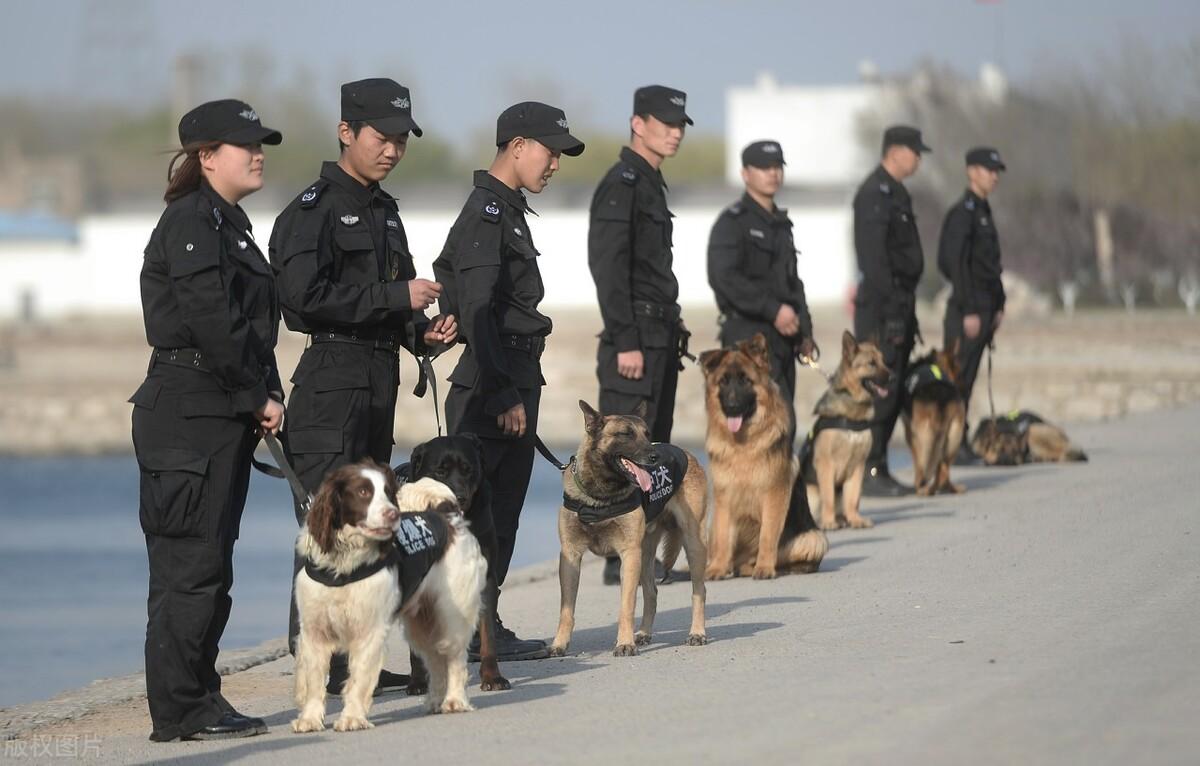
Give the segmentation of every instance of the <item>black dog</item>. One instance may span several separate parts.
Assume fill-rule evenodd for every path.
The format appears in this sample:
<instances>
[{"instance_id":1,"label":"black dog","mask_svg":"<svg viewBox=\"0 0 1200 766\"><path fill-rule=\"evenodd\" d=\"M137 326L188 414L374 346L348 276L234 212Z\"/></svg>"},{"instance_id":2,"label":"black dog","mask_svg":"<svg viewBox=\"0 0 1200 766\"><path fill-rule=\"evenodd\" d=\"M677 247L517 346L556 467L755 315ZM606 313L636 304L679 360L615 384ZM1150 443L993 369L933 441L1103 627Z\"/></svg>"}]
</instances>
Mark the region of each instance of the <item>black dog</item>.
<instances>
[{"instance_id":1,"label":"black dog","mask_svg":"<svg viewBox=\"0 0 1200 766\"><path fill-rule=\"evenodd\" d=\"M448 486L454 493L470 529L478 541L488 565L486 584L483 594L483 607L479 623L481 689L485 691L510 689L512 684L500 673L495 646L495 630L498 589L494 564L498 556L498 544L491 509L491 491L483 469L483 445L474 434L437 437L414 448L409 463L395 467L396 474L403 480L413 481L423 478L431 478ZM428 671L419 658L410 653L411 679L406 691L411 695L426 694L428 687Z\"/></svg>"}]
</instances>

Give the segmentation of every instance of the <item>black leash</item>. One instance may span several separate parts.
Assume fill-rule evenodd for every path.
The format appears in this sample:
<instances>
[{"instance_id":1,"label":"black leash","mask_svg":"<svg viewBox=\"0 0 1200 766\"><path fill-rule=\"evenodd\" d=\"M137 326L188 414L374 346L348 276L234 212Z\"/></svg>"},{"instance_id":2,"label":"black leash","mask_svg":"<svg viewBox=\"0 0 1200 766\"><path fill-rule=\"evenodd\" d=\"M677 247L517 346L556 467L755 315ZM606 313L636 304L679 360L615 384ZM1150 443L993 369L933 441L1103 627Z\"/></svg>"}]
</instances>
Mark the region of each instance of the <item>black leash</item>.
<instances>
[{"instance_id":1,"label":"black leash","mask_svg":"<svg viewBox=\"0 0 1200 766\"><path fill-rule=\"evenodd\" d=\"M433 365L434 355L425 354L418 357L419 379L413 391L414 395L420 398L424 398L427 388L432 391L433 400L438 436L442 436L443 432L437 388L437 380Z\"/></svg>"},{"instance_id":2,"label":"black leash","mask_svg":"<svg viewBox=\"0 0 1200 766\"><path fill-rule=\"evenodd\" d=\"M255 467L267 474L279 478L285 478L288 482L302 513L306 515L312 502L312 495L307 492L290 464L287 460L282 447L273 433L267 432L263 437L278 467L277 469L254 460Z\"/></svg>"},{"instance_id":3,"label":"black leash","mask_svg":"<svg viewBox=\"0 0 1200 766\"><path fill-rule=\"evenodd\" d=\"M994 342L989 342L987 349L988 353L988 393L990 413L992 422L996 421L992 387L992 351L994 347Z\"/></svg>"},{"instance_id":4,"label":"black leash","mask_svg":"<svg viewBox=\"0 0 1200 766\"><path fill-rule=\"evenodd\" d=\"M560 471L566 471L567 465L558 460L541 439L540 436L535 435L535 445L538 452L550 463Z\"/></svg>"}]
</instances>

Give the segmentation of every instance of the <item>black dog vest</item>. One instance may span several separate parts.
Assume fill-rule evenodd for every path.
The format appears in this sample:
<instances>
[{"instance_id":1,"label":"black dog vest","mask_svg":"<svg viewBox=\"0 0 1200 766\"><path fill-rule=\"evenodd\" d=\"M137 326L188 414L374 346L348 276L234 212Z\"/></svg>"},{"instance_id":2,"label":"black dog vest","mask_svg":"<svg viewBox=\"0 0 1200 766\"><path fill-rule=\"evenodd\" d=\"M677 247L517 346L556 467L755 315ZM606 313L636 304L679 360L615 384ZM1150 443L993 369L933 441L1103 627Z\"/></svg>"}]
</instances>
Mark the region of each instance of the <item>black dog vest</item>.
<instances>
[{"instance_id":1,"label":"black dog vest","mask_svg":"<svg viewBox=\"0 0 1200 766\"><path fill-rule=\"evenodd\" d=\"M1025 434L1031 425L1043 423L1043 419L1031 412L1015 410L1007 414L999 416L993 419L988 418L981 421L980 428L984 427L986 423L991 422L998 433L1007 434Z\"/></svg>"},{"instance_id":2,"label":"black dog vest","mask_svg":"<svg viewBox=\"0 0 1200 766\"><path fill-rule=\"evenodd\" d=\"M564 507L577 514L584 524L592 524L620 516L639 507L643 509L648 525L658 519L671 499L681 487L688 468L688 456L682 449L670 444L656 443L653 448L659 457L658 463L647 471L651 478L651 490L643 492L639 486L627 496L610 504L596 505L587 504L564 493L563 500ZM577 470L573 457L570 467L573 473Z\"/></svg>"},{"instance_id":3,"label":"black dog vest","mask_svg":"<svg viewBox=\"0 0 1200 766\"><path fill-rule=\"evenodd\" d=\"M932 385L953 387L954 384L938 364L926 363L913 368L905 380L905 388L910 397L917 389Z\"/></svg>"},{"instance_id":4,"label":"black dog vest","mask_svg":"<svg viewBox=\"0 0 1200 766\"><path fill-rule=\"evenodd\" d=\"M418 588L434 564L442 558L449 543L449 523L443 515L437 512L429 511L417 513L402 513L397 531L387 555L373 562L360 566L348 573L339 575L319 567L310 560L305 560L305 572L316 582L329 587L341 587L367 578L385 568L396 570L402 593L402 605L406 604Z\"/></svg>"}]
</instances>

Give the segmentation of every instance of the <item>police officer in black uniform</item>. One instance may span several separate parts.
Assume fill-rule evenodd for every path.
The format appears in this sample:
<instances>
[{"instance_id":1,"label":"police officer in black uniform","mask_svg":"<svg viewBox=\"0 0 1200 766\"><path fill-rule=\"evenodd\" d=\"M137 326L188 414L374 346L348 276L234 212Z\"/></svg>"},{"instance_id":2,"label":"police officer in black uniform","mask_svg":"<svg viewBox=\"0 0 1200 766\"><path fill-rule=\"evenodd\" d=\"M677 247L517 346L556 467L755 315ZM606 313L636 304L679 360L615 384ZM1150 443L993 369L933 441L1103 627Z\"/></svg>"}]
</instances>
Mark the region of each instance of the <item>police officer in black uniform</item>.
<instances>
[{"instance_id":1,"label":"police officer in black uniform","mask_svg":"<svg viewBox=\"0 0 1200 766\"><path fill-rule=\"evenodd\" d=\"M485 471L492 488L492 510L498 542L497 582L503 584L513 554L518 524L533 465L542 377L539 361L552 328L551 320L537 309L545 293L537 261L539 254L525 217L530 210L522 190L540 194L558 168L560 154L579 156L585 145L569 133L564 111L542 103L524 101L505 110L497 119L496 156L489 169L474 172L474 188L449 233L444 248L434 263L434 274L446 288L440 301L445 312L459 316L466 348L448 379L452 385L445 402L450 433L475 433L483 442ZM520 639L496 619L497 656L502 660L536 659L547 655L544 641ZM478 653L478 636L470 649Z\"/></svg>"},{"instance_id":2,"label":"police officer in black uniform","mask_svg":"<svg viewBox=\"0 0 1200 766\"><path fill-rule=\"evenodd\" d=\"M931 149L923 143L919 129L909 126L891 126L884 132L881 162L859 188L854 199L854 237L859 275L859 282L855 300L855 333L858 338L878 340L886 363L891 371L887 397L876 401L872 429L873 443L869 454L863 492L869 496L899 496L912 491L892 478L888 470L887 448L900 408L900 390L917 332L915 308L915 290L923 269L923 254L910 197L902 182L918 170L922 153Z\"/></svg>"},{"instance_id":3,"label":"police officer in black uniform","mask_svg":"<svg viewBox=\"0 0 1200 766\"><path fill-rule=\"evenodd\" d=\"M203 104L184 115L177 130L182 147L171 163L166 207L147 245L140 280L146 337L153 350L146 380L133 395L132 434L140 471L140 523L145 534L150 572L145 655L147 698L153 726L151 741L244 737L267 731L263 720L240 715L221 694L221 680L215 668L218 644L231 612L232 556L247 493L253 451L262 430L277 431L283 418L283 394L274 354L279 316L272 271L254 241L248 217L237 203L263 185L263 144L280 144L282 134L263 126L254 110L243 101L223 100Z\"/></svg>"},{"instance_id":4,"label":"police officer in black uniform","mask_svg":"<svg viewBox=\"0 0 1200 766\"><path fill-rule=\"evenodd\" d=\"M777 383L786 402L794 431L795 360L797 356L811 358L819 353L813 339L812 323L807 307L803 282L799 278L791 222L786 210L776 206L774 199L784 180L784 156L778 141L764 140L749 144L742 152L742 177L747 189L740 200L723 210L713 227L708 246L708 278L720 311L720 341L726 348L761 332L767 339L771 355L771 378Z\"/></svg>"},{"instance_id":5,"label":"police officer in black uniform","mask_svg":"<svg viewBox=\"0 0 1200 766\"><path fill-rule=\"evenodd\" d=\"M589 266L596 286L603 327L597 352L600 413L632 415L640 404L646 403L646 420L653 442L670 442L681 348L686 346L687 333L682 323L678 302L678 283L672 269L672 214L667 207L666 184L659 169L666 158L676 155L688 125L694 124L686 112L686 93L654 84L635 91L630 142L597 187L590 208L588 247ZM609 557L603 574L607 584L619 583L619 557Z\"/></svg>"},{"instance_id":6,"label":"police officer in black uniform","mask_svg":"<svg viewBox=\"0 0 1200 766\"><path fill-rule=\"evenodd\" d=\"M976 147L966 153L967 189L963 196L946 214L941 231L938 254L939 269L952 286L952 293L947 304L944 319L944 341L947 346L955 340L959 341L958 358L960 373L958 381L959 389L968 407L984 350L990 345L1003 317L1005 294L1001 279L1001 259L999 238L988 200L1006 166L996 148ZM965 435L956 458L957 464L971 464L977 461Z\"/></svg>"},{"instance_id":7,"label":"police officer in black uniform","mask_svg":"<svg viewBox=\"0 0 1200 766\"><path fill-rule=\"evenodd\" d=\"M309 335L309 342L292 377L291 409L283 440L287 454L305 488L313 494L328 471L366 457L390 465L399 379L399 348L420 356L456 339L455 318L441 315L430 322L422 312L439 297L441 286L417 277L396 201L379 185L405 153L409 136L423 134L412 116L410 90L390 79L378 78L346 83L341 90L342 107L338 133L340 160L323 164L319 179L302 193L277 217L270 244L270 257L277 276L283 318L291 330ZM348 676L346 657L339 654L331 664L328 690L337 695ZM405 688L409 678L384 670L376 693ZM293 599L288 642L294 653L298 625ZM304 522L301 506L296 504L297 522ZM296 570L304 563L297 555Z\"/></svg>"}]
</instances>

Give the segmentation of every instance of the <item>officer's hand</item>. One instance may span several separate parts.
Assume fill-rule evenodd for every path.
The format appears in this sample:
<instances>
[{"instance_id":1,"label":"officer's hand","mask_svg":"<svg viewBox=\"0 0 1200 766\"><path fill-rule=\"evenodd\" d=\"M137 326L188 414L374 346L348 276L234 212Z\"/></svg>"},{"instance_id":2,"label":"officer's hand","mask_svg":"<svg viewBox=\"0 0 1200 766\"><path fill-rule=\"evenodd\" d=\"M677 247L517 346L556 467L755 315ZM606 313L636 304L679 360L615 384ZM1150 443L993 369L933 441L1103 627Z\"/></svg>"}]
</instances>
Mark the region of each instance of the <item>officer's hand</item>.
<instances>
[{"instance_id":1,"label":"officer's hand","mask_svg":"<svg viewBox=\"0 0 1200 766\"><path fill-rule=\"evenodd\" d=\"M285 411L284 405L277 401L269 398L264 405L255 411L254 415L259 424L259 433L277 433L282 424Z\"/></svg>"},{"instance_id":2,"label":"officer's hand","mask_svg":"<svg viewBox=\"0 0 1200 766\"><path fill-rule=\"evenodd\" d=\"M795 311L789 304L783 303L780 307L774 320L775 329L782 335L788 337L793 336L799 331L799 322L798 317Z\"/></svg>"},{"instance_id":3,"label":"officer's hand","mask_svg":"<svg viewBox=\"0 0 1200 766\"><path fill-rule=\"evenodd\" d=\"M639 380L643 377L644 371L644 358L641 350L633 350L617 353L617 368L620 375L625 378L635 380Z\"/></svg>"},{"instance_id":4,"label":"officer's hand","mask_svg":"<svg viewBox=\"0 0 1200 766\"><path fill-rule=\"evenodd\" d=\"M963 317L963 331L968 339L975 339L980 334L981 326L980 316L977 314L968 314Z\"/></svg>"},{"instance_id":5,"label":"officer's hand","mask_svg":"<svg viewBox=\"0 0 1200 766\"><path fill-rule=\"evenodd\" d=\"M820 352L812 338L805 337L799 345L799 351L801 356L815 362L819 359Z\"/></svg>"},{"instance_id":6,"label":"officer's hand","mask_svg":"<svg viewBox=\"0 0 1200 766\"><path fill-rule=\"evenodd\" d=\"M1005 313L1001 310L1000 311L996 311L993 317L992 324L993 332L999 328L1002 322Z\"/></svg>"},{"instance_id":7,"label":"officer's hand","mask_svg":"<svg viewBox=\"0 0 1200 766\"><path fill-rule=\"evenodd\" d=\"M409 281L410 305L414 311L422 311L434 303L440 296L443 287L440 283L424 279L417 278Z\"/></svg>"},{"instance_id":8,"label":"officer's hand","mask_svg":"<svg viewBox=\"0 0 1200 766\"><path fill-rule=\"evenodd\" d=\"M427 346L431 346L439 344L451 345L457 340L457 321L453 314L435 316L429 325L424 335L424 340Z\"/></svg>"},{"instance_id":9,"label":"officer's hand","mask_svg":"<svg viewBox=\"0 0 1200 766\"><path fill-rule=\"evenodd\" d=\"M497 417L497 426L502 429L504 434L510 436L524 436L526 431L526 412L523 404L518 404L509 410Z\"/></svg>"}]
</instances>

